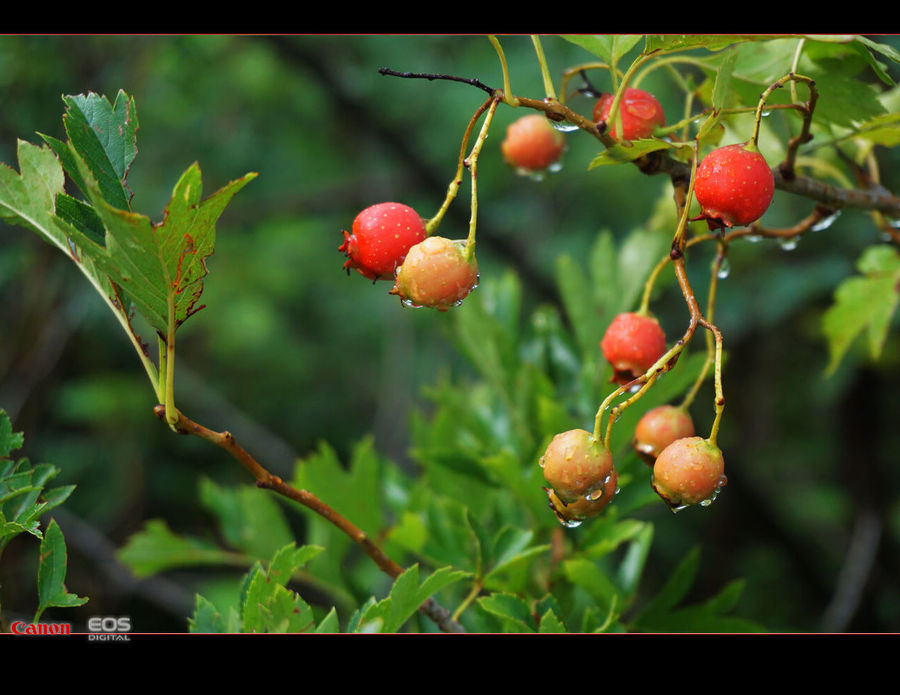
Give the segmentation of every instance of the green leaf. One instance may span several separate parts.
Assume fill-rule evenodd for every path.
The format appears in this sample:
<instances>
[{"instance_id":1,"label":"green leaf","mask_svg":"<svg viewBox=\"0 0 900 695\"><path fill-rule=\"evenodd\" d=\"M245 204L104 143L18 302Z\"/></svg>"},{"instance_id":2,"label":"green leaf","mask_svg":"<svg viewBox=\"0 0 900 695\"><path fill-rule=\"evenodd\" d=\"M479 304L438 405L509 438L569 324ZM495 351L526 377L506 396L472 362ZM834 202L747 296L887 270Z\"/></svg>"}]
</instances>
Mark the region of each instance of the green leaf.
<instances>
[{"instance_id":1,"label":"green leaf","mask_svg":"<svg viewBox=\"0 0 900 695\"><path fill-rule=\"evenodd\" d=\"M617 63L621 57L630 51L641 39L642 35L562 35L564 39L583 48L608 63L613 64Z\"/></svg>"},{"instance_id":2,"label":"green leaf","mask_svg":"<svg viewBox=\"0 0 900 695\"><path fill-rule=\"evenodd\" d=\"M76 159L86 187L86 194L106 229L106 249L90 242L83 248L135 304L139 311L162 336L167 335L171 310L175 329L202 307L198 305L207 271L206 259L214 250L216 222L235 193L257 175L252 173L230 183L203 201L201 173L196 163L187 169L176 185L161 223L155 225L145 216L119 209L106 202L92 173L81 159Z\"/></svg>"},{"instance_id":3,"label":"green leaf","mask_svg":"<svg viewBox=\"0 0 900 695\"><path fill-rule=\"evenodd\" d=\"M62 97L67 108L63 118L66 132L73 147L89 168L106 202L119 209L126 210L130 208L131 194L125 183L129 169L137 154L136 137L138 123L135 100L120 90L113 105L107 98L93 93ZM87 192L74 158L70 158L65 143L47 136L42 136L60 158L67 171L82 191Z\"/></svg>"},{"instance_id":4,"label":"green leaf","mask_svg":"<svg viewBox=\"0 0 900 695\"><path fill-rule=\"evenodd\" d=\"M9 457L12 452L21 449L24 444L24 434L21 432L12 432L12 424L5 410L0 409L0 459Z\"/></svg>"},{"instance_id":5,"label":"green leaf","mask_svg":"<svg viewBox=\"0 0 900 695\"><path fill-rule=\"evenodd\" d=\"M172 568L205 565L230 565L244 560L235 554L220 549L211 544L192 538L174 534L163 520L151 520L146 522L143 530L131 536L124 547L117 552L118 559L130 568L137 577L143 578Z\"/></svg>"},{"instance_id":6,"label":"green leaf","mask_svg":"<svg viewBox=\"0 0 900 695\"><path fill-rule=\"evenodd\" d=\"M856 264L862 275L846 279L836 288L834 304L826 311L823 321L823 330L829 346L830 358L826 373L831 375L836 370L853 341L864 331L868 331L870 354L874 360L879 357L885 341L891 318L895 312L900 294L900 255L892 246L881 245L868 248Z\"/></svg>"},{"instance_id":7,"label":"green leaf","mask_svg":"<svg viewBox=\"0 0 900 695\"><path fill-rule=\"evenodd\" d=\"M503 625L505 632L518 632L531 633L535 632L534 618L527 602L515 595L500 593L494 593L489 596L480 598L476 601L482 609L499 619Z\"/></svg>"},{"instance_id":8,"label":"green leaf","mask_svg":"<svg viewBox=\"0 0 900 695\"><path fill-rule=\"evenodd\" d=\"M81 605L87 602L88 598L68 593L64 583L67 571L67 555L65 541L61 530L55 520L51 520L44 533L40 549L40 558L37 581L38 591L38 608L33 622L38 622L40 616L47 607L71 607Z\"/></svg>"},{"instance_id":9,"label":"green leaf","mask_svg":"<svg viewBox=\"0 0 900 695\"><path fill-rule=\"evenodd\" d=\"M564 572L569 581L583 589L598 605L601 610L607 610L614 602L618 603L620 599L620 591L606 574L592 561L579 558L565 561L563 565Z\"/></svg>"},{"instance_id":10,"label":"green leaf","mask_svg":"<svg viewBox=\"0 0 900 695\"><path fill-rule=\"evenodd\" d=\"M678 51L699 48L704 48L711 51L718 51L736 43L765 41L772 39L785 38L784 36L770 35L648 35L643 53L647 54L654 51Z\"/></svg>"},{"instance_id":11,"label":"green leaf","mask_svg":"<svg viewBox=\"0 0 900 695\"><path fill-rule=\"evenodd\" d=\"M834 76L829 73L822 71L809 75L815 79L819 94L828 96L818 100L814 114L814 121L829 123L845 127L852 127L858 123L867 121L885 113L885 108L878 98L878 93L874 87L863 82Z\"/></svg>"},{"instance_id":12,"label":"green leaf","mask_svg":"<svg viewBox=\"0 0 900 695\"><path fill-rule=\"evenodd\" d=\"M689 552L670 576L667 582L635 620L635 624L642 626L646 623L653 623L672 609L685 597L693 584L699 568L700 550L696 547Z\"/></svg>"},{"instance_id":13,"label":"green leaf","mask_svg":"<svg viewBox=\"0 0 900 695\"><path fill-rule=\"evenodd\" d=\"M188 629L190 633L220 633L224 632L221 616L215 606L208 600L198 594L195 600L195 608L193 616L188 619Z\"/></svg>"},{"instance_id":14,"label":"green leaf","mask_svg":"<svg viewBox=\"0 0 900 695\"><path fill-rule=\"evenodd\" d=\"M659 138L647 138L631 141L628 145L622 144L617 144L605 150L591 161L588 168L590 170L600 166L620 164L630 162L652 152L667 149L672 149L673 145Z\"/></svg>"},{"instance_id":15,"label":"green leaf","mask_svg":"<svg viewBox=\"0 0 900 695\"><path fill-rule=\"evenodd\" d=\"M222 488L206 477L200 480L200 503L216 515L223 535L228 544L257 559L266 559L281 548L291 543L293 536L283 511L273 497L264 493L255 487L241 486L233 488Z\"/></svg>"},{"instance_id":16,"label":"green leaf","mask_svg":"<svg viewBox=\"0 0 900 695\"><path fill-rule=\"evenodd\" d=\"M328 614L322 619L316 628L315 632L319 634L330 633L340 633L340 626L336 610L333 606Z\"/></svg>"},{"instance_id":17,"label":"green leaf","mask_svg":"<svg viewBox=\"0 0 900 695\"><path fill-rule=\"evenodd\" d=\"M405 571L396 579L388 597L372 605L363 613L357 630L364 632L374 627L376 632L389 633L397 632L427 599L442 589L471 575L469 573L446 567L439 568L420 585L418 565L416 564Z\"/></svg>"},{"instance_id":18,"label":"green leaf","mask_svg":"<svg viewBox=\"0 0 900 695\"><path fill-rule=\"evenodd\" d=\"M563 623L552 610L548 609L541 617L538 632L541 633L566 633L567 631Z\"/></svg>"},{"instance_id":19,"label":"green leaf","mask_svg":"<svg viewBox=\"0 0 900 695\"><path fill-rule=\"evenodd\" d=\"M715 85L713 90L712 103L713 109L717 111L725 107L729 93L729 88L732 75L738 56L738 51L731 49L724 52L723 58L719 65L716 75Z\"/></svg>"}]
</instances>

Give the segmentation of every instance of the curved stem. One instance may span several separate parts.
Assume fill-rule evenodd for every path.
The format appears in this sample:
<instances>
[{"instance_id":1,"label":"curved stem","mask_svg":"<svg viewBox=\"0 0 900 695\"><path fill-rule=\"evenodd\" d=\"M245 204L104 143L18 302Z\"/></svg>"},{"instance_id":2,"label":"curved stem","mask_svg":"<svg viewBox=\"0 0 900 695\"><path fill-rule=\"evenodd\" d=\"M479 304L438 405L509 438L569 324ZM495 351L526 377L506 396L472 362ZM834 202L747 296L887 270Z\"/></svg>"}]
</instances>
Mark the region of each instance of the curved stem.
<instances>
[{"instance_id":1,"label":"curved stem","mask_svg":"<svg viewBox=\"0 0 900 695\"><path fill-rule=\"evenodd\" d=\"M471 211L468 235L465 250L465 257L470 263L474 257L477 214L477 162L482 147L487 137L499 100L495 98L491 102L481 130L470 155L465 160L470 172L472 190L471 197Z\"/></svg>"},{"instance_id":2,"label":"curved stem","mask_svg":"<svg viewBox=\"0 0 900 695\"><path fill-rule=\"evenodd\" d=\"M492 103L496 104L496 98L491 97L482 104L476 111L465 130L460 149L456 172L453 179L449 185L443 204L436 214L426 224L426 232L429 236L433 234L439 226L449 206L456 196L462 181L462 173L465 166L465 155L471 133L477 120Z\"/></svg>"},{"instance_id":3,"label":"curved stem","mask_svg":"<svg viewBox=\"0 0 900 695\"><path fill-rule=\"evenodd\" d=\"M504 103L514 107L519 105L517 98L513 94L511 88L508 68L504 52L495 35L489 35L488 38L498 55L501 65L503 77L503 97Z\"/></svg>"},{"instance_id":4,"label":"curved stem","mask_svg":"<svg viewBox=\"0 0 900 695\"><path fill-rule=\"evenodd\" d=\"M310 509L338 528L354 541L376 564L384 573L396 579L405 569L387 556L365 532L309 491L296 489L268 471L245 450L228 431L218 432L209 429L187 418L183 413L176 411L173 428L177 433L194 435L223 449L239 462L255 479L258 487L271 490ZM452 619L448 611L437 604L433 599L428 599L419 609L436 623L445 632L464 632L462 626ZM165 405L158 405L153 410L159 418L168 422L171 418L167 415Z\"/></svg>"},{"instance_id":5,"label":"curved stem","mask_svg":"<svg viewBox=\"0 0 900 695\"><path fill-rule=\"evenodd\" d=\"M538 35L531 35L531 39L537 56L541 71L545 94L548 99L556 100L556 95L547 61Z\"/></svg>"}]
</instances>

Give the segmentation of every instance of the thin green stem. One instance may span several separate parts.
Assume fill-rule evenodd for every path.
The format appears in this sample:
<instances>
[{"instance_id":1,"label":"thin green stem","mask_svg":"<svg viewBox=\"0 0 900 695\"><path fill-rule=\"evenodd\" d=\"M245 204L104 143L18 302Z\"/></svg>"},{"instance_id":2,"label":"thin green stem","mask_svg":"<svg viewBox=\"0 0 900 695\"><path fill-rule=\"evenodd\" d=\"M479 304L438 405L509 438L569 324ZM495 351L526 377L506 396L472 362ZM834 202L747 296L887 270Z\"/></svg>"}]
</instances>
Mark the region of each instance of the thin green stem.
<instances>
[{"instance_id":1,"label":"thin green stem","mask_svg":"<svg viewBox=\"0 0 900 695\"><path fill-rule=\"evenodd\" d=\"M155 387L158 404L164 402L166 390L167 366L167 352L165 340L157 333L158 353L159 367L158 374L158 378Z\"/></svg>"},{"instance_id":2,"label":"thin green stem","mask_svg":"<svg viewBox=\"0 0 900 695\"><path fill-rule=\"evenodd\" d=\"M480 132L471 152L465 161L468 167L471 179L472 192L471 197L471 211L468 236L466 241L465 254L466 260L471 262L474 257L477 215L477 165L479 154L488 134L499 100L492 99Z\"/></svg>"},{"instance_id":3,"label":"thin green stem","mask_svg":"<svg viewBox=\"0 0 900 695\"><path fill-rule=\"evenodd\" d=\"M701 325L713 334L715 338L715 393L716 397L715 404L715 417L708 440L711 444L715 445L718 432L724 408L725 401L722 384L722 353L723 339L721 333L717 327L711 323L705 320L701 320Z\"/></svg>"},{"instance_id":4,"label":"thin green stem","mask_svg":"<svg viewBox=\"0 0 900 695\"><path fill-rule=\"evenodd\" d=\"M462 614L480 593L482 589L482 584L480 579L476 579L473 583L472 589L470 591L452 614L450 620L458 622Z\"/></svg>"},{"instance_id":5,"label":"thin green stem","mask_svg":"<svg viewBox=\"0 0 900 695\"><path fill-rule=\"evenodd\" d=\"M174 396L174 376L175 354L175 297L170 295L168 305L168 314L167 319L168 325L168 329L166 341L166 372L165 399L166 421L174 431L178 421L179 413L175 407Z\"/></svg>"},{"instance_id":6,"label":"thin green stem","mask_svg":"<svg viewBox=\"0 0 900 695\"><path fill-rule=\"evenodd\" d=\"M706 345L707 355L700 373L679 407L684 410L688 409L694 400L700 388L705 381L709 370L715 361L713 337L711 332L706 333ZM719 274L723 263L726 259L727 248L724 243L720 241L719 250L711 265L711 274L706 314L708 321L713 322L715 303Z\"/></svg>"},{"instance_id":7,"label":"thin green stem","mask_svg":"<svg viewBox=\"0 0 900 695\"><path fill-rule=\"evenodd\" d=\"M545 94L548 99L556 100L556 95L549 68L542 46L540 39L538 35L531 35L531 39L535 50L540 67L543 81Z\"/></svg>"},{"instance_id":8,"label":"thin green stem","mask_svg":"<svg viewBox=\"0 0 900 695\"><path fill-rule=\"evenodd\" d=\"M498 55L501 65L503 77L503 88L504 94L503 99L506 104L515 107L519 105L518 99L512 93L507 62L502 47L497 39L495 35L489 35L488 38Z\"/></svg>"},{"instance_id":9,"label":"thin green stem","mask_svg":"<svg viewBox=\"0 0 900 695\"><path fill-rule=\"evenodd\" d=\"M462 141L455 175L448 187L447 193L440 209L426 224L426 232L429 236L433 234L439 226L449 206L456 196L462 182L463 170L465 166L467 147L474 125L490 104L496 103L496 99L492 97L487 100L476 110L465 131Z\"/></svg>"}]
</instances>

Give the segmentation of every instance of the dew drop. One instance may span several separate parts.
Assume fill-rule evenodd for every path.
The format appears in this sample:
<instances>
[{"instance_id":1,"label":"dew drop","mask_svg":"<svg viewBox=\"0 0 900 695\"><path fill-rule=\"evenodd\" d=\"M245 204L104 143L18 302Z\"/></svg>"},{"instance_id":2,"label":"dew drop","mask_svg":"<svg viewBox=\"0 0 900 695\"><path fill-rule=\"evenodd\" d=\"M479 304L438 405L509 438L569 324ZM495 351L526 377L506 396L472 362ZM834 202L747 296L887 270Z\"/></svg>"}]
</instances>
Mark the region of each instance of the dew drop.
<instances>
[{"instance_id":1,"label":"dew drop","mask_svg":"<svg viewBox=\"0 0 900 695\"><path fill-rule=\"evenodd\" d=\"M727 258L721 262L717 271L717 277L720 279L724 279L728 277L730 273L730 264Z\"/></svg>"},{"instance_id":2,"label":"dew drop","mask_svg":"<svg viewBox=\"0 0 900 695\"><path fill-rule=\"evenodd\" d=\"M900 219L885 218L888 224L888 225L894 228L900 228Z\"/></svg>"},{"instance_id":3,"label":"dew drop","mask_svg":"<svg viewBox=\"0 0 900 695\"><path fill-rule=\"evenodd\" d=\"M521 168L517 169L517 173L536 182L540 182L544 180L546 176L546 170L532 170Z\"/></svg>"},{"instance_id":4,"label":"dew drop","mask_svg":"<svg viewBox=\"0 0 900 695\"><path fill-rule=\"evenodd\" d=\"M411 308L421 308L422 305L417 304L410 299L406 298L401 300L401 304L406 307Z\"/></svg>"},{"instance_id":5,"label":"dew drop","mask_svg":"<svg viewBox=\"0 0 900 695\"><path fill-rule=\"evenodd\" d=\"M558 160L550 164L546 169L551 173L556 173L562 170L563 166L562 161Z\"/></svg>"},{"instance_id":6,"label":"dew drop","mask_svg":"<svg viewBox=\"0 0 900 695\"><path fill-rule=\"evenodd\" d=\"M545 457L543 456L541 456L539 460L539 466L542 468L546 467L545 466Z\"/></svg>"},{"instance_id":7,"label":"dew drop","mask_svg":"<svg viewBox=\"0 0 900 695\"><path fill-rule=\"evenodd\" d=\"M840 214L840 209L833 214L821 220L817 223L811 227L811 231L816 232L824 230L830 227L836 220Z\"/></svg>"},{"instance_id":8,"label":"dew drop","mask_svg":"<svg viewBox=\"0 0 900 695\"><path fill-rule=\"evenodd\" d=\"M744 237L747 241L753 243L757 243L763 239L764 238L760 235L748 235Z\"/></svg>"},{"instance_id":9,"label":"dew drop","mask_svg":"<svg viewBox=\"0 0 900 695\"><path fill-rule=\"evenodd\" d=\"M560 519L560 523L564 526L568 528L575 528L579 526L583 523L582 520L576 519L570 519L568 520Z\"/></svg>"},{"instance_id":10,"label":"dew drop","mask_svg":"<svg viewBox=\"0 0 900 695\"><path fill-rule=\"evenodd\" d=\"M578 130L578 126L569 122L565 120L561 121L555 121L548 119L553 127L557 130L561 132L572 132Z\"/></svg>"},{"instance_id":11,"label":"dew drop","mask_svg":"<svg viewBox=\"0 0 900 695\"><path fill-rule=\"evenodd\" d=\"M603 496L604 492L603 488L599 487L590 491L585 495L585 499L589 502L595 501L599 499Z\"/></svg>"},{"instance_id":12,"label":"dew drop","mask_svg":"<svg viewBox=\"0 0 900 695\"><path fill-rule=\"evenodd\" d=\"M761 113L761 117L766 117L770 116L771 112L772 111L762 111Z\"/></svg>"},{"instance_id":13,"label":"dew drop","mask_svg":"<svg viewBox=\"0 0 900 695\"><path fill-rule=\"evenodd\" d=\"M635 384L628 388L629 393L635 393L641 389L642 385L643 384Z\"/></svg>"},{"instance_id":14,"label":"dew drop","mask_svg":"<svg viewBox=\"0 0 900 695\"><path fill-rule=\"evenodd\" d=\"M779 244L783 250L787 251L791 251L796 249L799 241L799 237L796 236L792 237L784 237L779 239Z\"/></svg>"}]
</instances>

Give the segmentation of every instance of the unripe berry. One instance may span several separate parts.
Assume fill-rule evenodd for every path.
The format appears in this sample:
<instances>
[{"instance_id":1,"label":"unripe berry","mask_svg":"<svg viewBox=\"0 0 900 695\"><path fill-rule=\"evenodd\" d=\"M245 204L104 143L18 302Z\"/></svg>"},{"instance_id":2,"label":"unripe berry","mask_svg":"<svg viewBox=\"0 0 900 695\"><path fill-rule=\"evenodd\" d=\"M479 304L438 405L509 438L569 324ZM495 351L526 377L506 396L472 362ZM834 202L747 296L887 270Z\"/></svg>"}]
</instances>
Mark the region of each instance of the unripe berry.
<instances>
[{"instance_id":1,"label":"unripe berry","mask_svg":"<svg viewBox=\"0 0 900 695\"><path fill-rule=\"evenodd\" d=\"M621 384L628 383L648 370L666 352L666 341L664 332L657 321L651 317L629 312L619 314L609 326L600 344L604 355L614 369L613 380Z\"/></svg>"},{"instance_id":2,"label":"unripe berry","mask_svg":"<svg viewBox=\"0 0 900 695\"><path fill-rule=\"evenodd\" d=\"M554 164L559 158L565 147L564 136L550 124L546 117L536 114L532 114L520 118L508 126L505 139L501 144L501 151L505 160L510 166L532 172L540 171Z\"/></svg>"},{"instance_id":3,"label":"unripe berry","mask_svg":"<svg viewBox=\"0 0 900 695\"><path fill-rule=\"evenodd\" d=\"M596 501L608 498L604 505L612 498L608 489L615 476L611 452L590 433L581 429L574 429L554 436L540 460L544 477L563 505L569 505L579 500ZM611 487L614 494L615 485Z\"/></svg>"},{"instance_id":4,"label":"unripe berry","mask_svg":"<svg viewBox=\"0 0 900 695\"><path fill-rule=\"evenodd\" d=\"M665 117L663 109L658 100L650 93L639 89L631 88L626 88L624 95L619 107L621 117L623 136L625 140L634 140L651 137L656 127L665 125ZM614 96L607 93L601 96L594 108L593 115L595 123L604 122L608 120ZM618 139L615 122L607 122L612 138Z\"/></svg>"},{"instance_id":5,"label":"unripe berry","mask_svg":"<svg viewBox=\"0 0 900 695\"><path fill-rule=\"evenodd\" d=\"M393 280L396 268L400 266L410 248L424 239L427 235L424 223L414 209L403 204L387 202L368 207L357 215L352 226L352 234L344 230L344 242L338 249L349 257L343 266L349 274L351 267L370 280Z\"/></svg>"},{"instance_id":6,"label":"unripe berry","mask_svg":"<svg viewBox=\"0 0 900 695\"><path fill-rule=\"evenodd\" d=\"M760 218L768 208L774 195L774 178L770 168L761 154L754 149L746 149L745 145L735 144L716 149L704 158L697 169L694 191L702 212L700 217L706 219L710 229L748 225Z\"/></svg>"},{"instance_id":7,"label":"unripe berry","mask_svg":"<svg viewBox=\"0 0 900 695\"><path fill-rule=\"evenodd\" d=\"M693 436L695 432L692 420L688 412L681 408L670 405L663 405L647 411L636 425L634 438L632 443L634 448L644 461L652 466L660 453L670 444L679 439Z\"/></svg>"},{"instance_id":8,"label":"unripe berry","mask_svg":"<svg viewBox=\"0 0 900 695\"><path fill-rule=\"evenodd\" d=\"M613 466L606 482L602 489L593 493L597 499L591 499L584 497L567 504L562 501L552 488L544 488L548 495L549 506L563 525L570 527L577 526L586 519L600 515L612 500L617 491L618 477L616 470Z\"/></svg>"},{"instance_id":9,"label":"unripe berry","mask_svg":"<svg viewBox=\"0 0 900 695\"><path fill-rule=\"evenodd\" d=\"M726 484L727 479L724 473L724 462L721 450L703 437L689 437L677 440L664 449L657 458L653 470L653 487L668 505L674 509L693 504L708 504L714 499L720 488Z\"/></svg>"},{"instance_id":10,"label":"unripe berry","mask_svg":"<svg viewBox=\"0 0 900 695\"><path fill-rule=\"evenodd\" d=\"M427 306L443 311L457 305L477 286L479 277L476 259L468 260L465 255L465 244L442 237L432 236L410 248L403 263L397 271L395 284L390 293L398 295L407 306Z\"/></svg>"}]
</instances>

